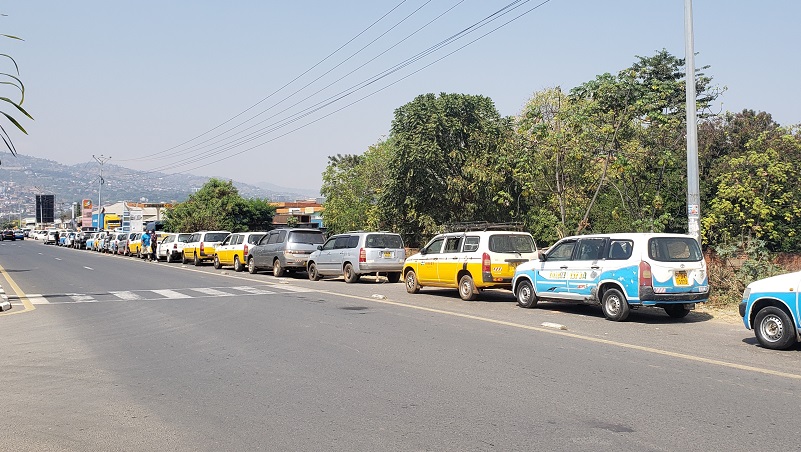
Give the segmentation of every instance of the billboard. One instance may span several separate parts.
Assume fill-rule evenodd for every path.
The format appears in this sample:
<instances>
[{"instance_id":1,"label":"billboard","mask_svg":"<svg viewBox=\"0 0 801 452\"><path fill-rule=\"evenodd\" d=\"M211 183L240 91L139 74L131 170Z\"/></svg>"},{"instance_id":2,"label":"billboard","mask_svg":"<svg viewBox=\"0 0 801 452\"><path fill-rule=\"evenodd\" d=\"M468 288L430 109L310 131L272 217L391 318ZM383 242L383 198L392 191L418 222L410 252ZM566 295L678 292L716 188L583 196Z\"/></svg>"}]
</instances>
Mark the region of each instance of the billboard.
<instances>
[{"instance_id":1,"label":"billboard","mask_svg":"<svg viewBox=\"0 0 801 452\"><path fill-rule=\"evenodd\" d=\"M81 227L87 227L87 228L92 226L92 211L93 205L91 199L82 199L81 222Z\"/></svg>"},{"instance_id":2,"label":"billboard","mask_svg":"<svg viewBox=\"0 0 801 452\"><path fill-rule=\"evenodd\" d=\"M36 195L36 223L53 223L55 211L54 208L54 199L55 195Z\"/></svg>"}]
</instances>

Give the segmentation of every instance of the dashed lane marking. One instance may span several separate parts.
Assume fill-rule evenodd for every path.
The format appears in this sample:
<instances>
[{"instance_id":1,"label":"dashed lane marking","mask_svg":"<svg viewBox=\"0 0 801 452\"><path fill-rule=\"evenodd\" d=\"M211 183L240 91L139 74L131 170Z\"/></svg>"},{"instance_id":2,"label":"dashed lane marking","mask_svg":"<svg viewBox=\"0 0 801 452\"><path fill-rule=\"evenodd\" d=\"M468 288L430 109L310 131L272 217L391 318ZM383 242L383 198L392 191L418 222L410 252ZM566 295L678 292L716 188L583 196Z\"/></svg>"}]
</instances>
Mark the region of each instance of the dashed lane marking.
<instances>
[{"instance_id":1,"label":"dashed lane marking","mask_svg":"<svg viewBox=\"0 0 801 452\"><path fill-rule=\"evenodd\" d=\"M191 288L191 290L202 293L206 295L221 297L228 296L235 296L235 294L229 292L225 292L212 288Z\"/></svg>"},{"instance_id":2,"label":"dashed lane marking","mask_svg":"<svg viewBox=\"0 0 801 452\"><path fill-rule=\"evenodd\" d=\"M190 295L184 294L173 290L165 289L159 290L151 290L151 291L164 297L165 298L171 299L192 298Z\"/></svg>"},{"instance_id":3,"label":"dashed lane marking","mask_svg":"<svg viewBox=\"0 0 801 452\"><path fill-rule=\"evenodd\" d=\"M109 293L123 300L131 301L143 299L141 298L143 297L136 293L129 291L112 291Z\"/></svg>"}]
</instances>

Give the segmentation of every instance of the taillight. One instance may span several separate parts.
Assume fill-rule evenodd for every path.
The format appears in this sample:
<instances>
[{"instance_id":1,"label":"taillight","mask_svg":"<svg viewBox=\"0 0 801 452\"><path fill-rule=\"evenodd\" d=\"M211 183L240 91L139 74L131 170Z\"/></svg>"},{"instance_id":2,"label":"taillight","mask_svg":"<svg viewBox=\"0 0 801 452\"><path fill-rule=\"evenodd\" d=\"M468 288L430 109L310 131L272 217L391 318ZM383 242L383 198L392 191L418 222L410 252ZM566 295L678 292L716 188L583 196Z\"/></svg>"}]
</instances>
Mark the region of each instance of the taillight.
<instances>
[{"instance_id":1,"label":"taillight","mask_svg":"<svg viewBox=\"0 0 801 452\"><path fill-rule=\"evenodd\" d=\"M651 268L650 264L642 260L639 265L639 286L652 287L652 275Z\"/></svg>"},{"instance_id":2,"label":"taillight","mask_svg":"<svg viewBox=\"0 0 801 452\"><path fill-rule=\"evenodd\" d=\"M366 262L366 251L364 248L360 248L359 255L359 262L362 263Z\"/></svg>"},{"instance_id":3,"label":"taillight","mask_svg":"<svg viewBox=\"0 0 801 452\"><path fill-rule=\"evenodd\" d=\"M204 252L204 243L202 242L200 242L199 249L201 254L205 253Z\"/></svg>"},{"instance_id":4,"label":"taillight","mask_svg":"<svg viewBox=\"0 0 801 452\"><path fill-rule=\"evenodd\" d=\"M491 271L491 261L490 257L488 253L483 253L482 258L482 272L485 273L490 273Z\"/></svg>"},{"instance_id":5,"label":"taillight","mask_svg":"<svg viewBox=\"0 0 801 452\"><path fill-rule=\"evenodd\" d=\"M177 250L177 243L173 245L173 249L176 250Z\"/></svg>"},{"instance_id":6,"label":"taillight","mask_svg":"<svg viewBox=\"0 0 801 452\"><path fill-rule=\"evenodd\" d=\"M243 248L243 254L246 255L247 255L248 251L248 246L246 243Z\"/></svg>"}]
</instances>

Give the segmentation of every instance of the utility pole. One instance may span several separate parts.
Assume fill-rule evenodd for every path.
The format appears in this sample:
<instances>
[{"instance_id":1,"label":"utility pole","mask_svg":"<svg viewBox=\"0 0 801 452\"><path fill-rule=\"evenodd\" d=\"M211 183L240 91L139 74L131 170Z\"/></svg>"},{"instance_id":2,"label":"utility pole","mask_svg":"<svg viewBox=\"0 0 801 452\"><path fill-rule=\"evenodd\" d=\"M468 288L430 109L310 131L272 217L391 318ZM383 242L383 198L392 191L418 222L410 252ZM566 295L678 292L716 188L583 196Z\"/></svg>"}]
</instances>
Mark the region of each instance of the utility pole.
<instances>
[{"instance_id":1,"label":"utility pole","mask_svg":"<svg viewBox=\"0 0 801 452\"><path fill-rule=\"evenodd\" d=\"M40 186L34 186L34 189L38 192L39 198L38 196L39 214L39 222L40 220L39 227L41 228L44 221L42 208L43 200L42 196L43 190L44 189Z\"/></svg>"},{"instance_id":2,"label":"utility pole","mask_svg":"<svg viewBox=\"0 0 801 452\"><path fill-rule=\"evenodd\" d=\"M101 154L99 157L94 155L93 154L93 158L99 163L100 169L99 187L98 196L98 225L97 230L103 229L102 216L101 217L102 207L102 185L104 184L103 173L103 166L105 162L111 159L111 156L107 157Z\"/></svg>"},{"instance_id":3,"label":"utility pole","mask_svg":"<svg viewBox=\"0 0 801 452\"><path fill-rule=\"evenodd\" d=\"M695 72L694 55L692 5L692 0L685 0L685 46L686 78L686 102L687 176L688 188L687 195L688 233L695 237L701 246L700 215L700 196L698 160L697 125Z\"/></svg>"}]
</instances>

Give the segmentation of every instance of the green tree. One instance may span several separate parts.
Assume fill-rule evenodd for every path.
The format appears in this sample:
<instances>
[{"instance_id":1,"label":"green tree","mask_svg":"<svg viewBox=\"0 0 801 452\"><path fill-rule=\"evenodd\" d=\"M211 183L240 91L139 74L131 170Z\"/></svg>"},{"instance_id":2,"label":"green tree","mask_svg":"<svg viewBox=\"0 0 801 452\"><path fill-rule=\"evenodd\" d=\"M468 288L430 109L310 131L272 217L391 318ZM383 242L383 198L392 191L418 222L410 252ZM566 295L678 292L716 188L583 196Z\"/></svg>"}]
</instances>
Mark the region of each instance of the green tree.
<instances>
[{"instance_id":1,"label":"green tree","mask_svg":"<svg viewBox=\"0 0 801 452\"><path fill-rule=\"evenodd\" d=\"M18 101L9 96L0 96L0 101L11 107L11 114L5 109L0 109L0 114L17 129L27 135L27 132L14 116L20 114L32 120L31 115L22 107L25 95L25 88L23 83L19 77L19 68L14 58L7 54L0 54L0 56L9 62L13 68L13 73L0 70L0 85L11 88L15 98L18 94ZM8 132L4 126L0 123L0 135L6 148L10 151L12 155L16 156L16 149ZM14 40L22 40L18 37L6 34L0 34L0 36Z\"/></svg>"},{"instance_id":2,"label":"green tree","mask_svg":"<svg viewBox=\"0 0 801 452\"><path fill-rule=\"evenodd\" d=\"M184 202L167 211L165 215L165 227L166 231L181 232L204 230L228 230L234 232L253 230L264 230L270 228L275 210L266 200L247 200L241 197L231 181L226 182L212 178L203 187L193 194Z\"/></svg>"},{"instance_id":3,"label":"green tree","mask_svg":"<svg viewBox=\"0 0 801 452\"><path fill-rule=\"evenodd\" d=\"M387 182L379 201L382 223L402 234L409 246L419 246L427 237L439 231L442 225L450 222L473 221L497 221L508 219L508 208L504 199L498 196L499 182L507 177L493 170L502 145L512 131L510 121L500 116L491 100L484 96L442 93L421 95L396 110L390 135L394 150L389 161Z\"/></svg>"}]
</instances>

